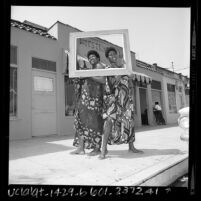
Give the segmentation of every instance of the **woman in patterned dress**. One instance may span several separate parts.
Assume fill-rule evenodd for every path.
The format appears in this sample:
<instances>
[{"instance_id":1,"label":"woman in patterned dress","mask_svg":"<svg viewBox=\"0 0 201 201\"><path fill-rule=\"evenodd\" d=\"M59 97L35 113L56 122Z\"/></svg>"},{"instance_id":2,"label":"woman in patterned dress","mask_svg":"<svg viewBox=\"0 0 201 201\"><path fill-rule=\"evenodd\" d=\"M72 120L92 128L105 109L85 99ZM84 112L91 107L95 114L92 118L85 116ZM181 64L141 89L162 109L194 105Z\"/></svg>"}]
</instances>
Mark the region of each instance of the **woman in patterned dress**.
<instances>
[{"instance_id":1,"label":"woman in patterned dress","mask_svg":"<svg viewBox=\"0 0 201 201\"><path fill-rule=\"evenodd\" d=\"M85 154L85 149L94 149L88 154L92 156L99 154L101 146L102 141L103 123L102 115L103 105L103 91L105 82L105 78L100 76L94 77L80 79L79 78L75 84L76 94L76 99L75 120L74 124L76 132L74 140L73 145L79 148L70 153L77 154ZM104 67L100 63L100 56L95 50L90 50L87 55L89 61L93 69L100 69Z\"/></svg>"},{"instance_id":2,"label":"woman in patterned dress","mask_svg":"<svg viewBox=\"0 0 201 201\"><path fill-rule=\"evenodd\" d=\"M129 152L136 153L143 153L142 151L135 148L134 145L135 138L134 121L134 114L133 91L133 83L131 78L130 80L128 75L122 76L113 76L107 77L106 81L104 97L104 109L103 113L104 125L104 131L103 140L102 151L99 157L100 159L104 159L107 152L107 144L120 144L127 143ZM117 52L115 48L111 47L106 49L105 56L109 60L110 64L109 68L120 68L123 66L123 62L120 61L117 56Z\"/></svg>"}]
</instances>

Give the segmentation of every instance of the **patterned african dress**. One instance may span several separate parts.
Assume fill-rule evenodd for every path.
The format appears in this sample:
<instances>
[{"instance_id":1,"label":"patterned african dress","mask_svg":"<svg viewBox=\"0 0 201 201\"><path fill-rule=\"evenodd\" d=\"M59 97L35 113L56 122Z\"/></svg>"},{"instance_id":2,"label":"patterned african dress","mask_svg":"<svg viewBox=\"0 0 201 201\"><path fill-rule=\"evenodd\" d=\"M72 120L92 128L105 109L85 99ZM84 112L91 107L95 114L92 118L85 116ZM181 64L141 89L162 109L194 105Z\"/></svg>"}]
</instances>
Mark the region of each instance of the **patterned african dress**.
<instances>
[{"instance_id":1,"label":"patterned african dress","mask_svg":"<svg viewBox=\"0 0 201 201\"><path fill-rule=\"evenodd\" d=\"M134 109L132 85L133 84L131 80L130 81L128 76L122 76L118 79L113 76L109 76L111 77L107 77L104 95L104 107L103 118L105 122L109 120L109 118L112 122L112 132L109 137L108 142L108 144L120 144L132 142L135 140L134 119ZM104 123L104 129L109 129L105 126L109 124Z\"/></svg>"},{"instance_id":2,"label":"patterned african dress","mask_svg":"<svg viewBox=\"0 0 201 201\"><path fill-rule=\"evenodd\" d=\"M76 131L73 143L74 146L78 146L79 142L78 138L79 136L83 137L84 141L84 147L85 149L89 149L100 148L101 146L102 141L103 121L102 117L103 103L103 85L97 82L96 82L89 78L85 79L78 79L74 82L76 99L75 115L75 119L74 126Z\"/></svg>"}]
</instances>

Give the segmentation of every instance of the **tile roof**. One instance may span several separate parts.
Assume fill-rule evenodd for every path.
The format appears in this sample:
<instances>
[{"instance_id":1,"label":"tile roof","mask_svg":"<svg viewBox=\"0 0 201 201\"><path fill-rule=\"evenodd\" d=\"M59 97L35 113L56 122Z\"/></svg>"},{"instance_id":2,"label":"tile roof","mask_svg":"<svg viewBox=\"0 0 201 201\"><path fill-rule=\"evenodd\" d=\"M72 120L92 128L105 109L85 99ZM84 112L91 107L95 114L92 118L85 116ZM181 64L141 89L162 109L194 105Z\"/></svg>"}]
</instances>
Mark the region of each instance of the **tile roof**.
<instances>
[{"instance_id":1,"label":"tile roof","mask_svg":"<svg viewBox=\"0 0 201 201\"><path fill-rule=\"evenodd\" d=\"M24 23L14 20L11 19L11 26L14 27L30 32L34 34L35 34L48 38L55 40L57 40L56 38L52 36L48 33L47 32L46 30L38 28L39 27L33 27L35 26L28 25Z\"/></svg>"}]
</instances>

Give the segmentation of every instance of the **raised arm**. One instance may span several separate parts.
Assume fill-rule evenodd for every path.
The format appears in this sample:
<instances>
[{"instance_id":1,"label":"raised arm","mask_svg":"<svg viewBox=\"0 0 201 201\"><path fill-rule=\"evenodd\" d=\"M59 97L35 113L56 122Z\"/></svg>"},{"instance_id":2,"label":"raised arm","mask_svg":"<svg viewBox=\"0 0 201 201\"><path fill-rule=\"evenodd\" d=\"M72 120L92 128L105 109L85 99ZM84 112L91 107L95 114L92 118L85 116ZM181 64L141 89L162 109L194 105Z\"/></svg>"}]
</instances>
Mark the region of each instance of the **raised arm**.
<instances>
[{"instance_id":1,"label":"raised arm","mask_svg":"<svg viewBox=\"0 0 201 201\"><path fill-rule=\"evenodd\" d=\"M93 78L93 80L102 84L105 84L106 80L107 79L103 76L94 76L96 77L91 77L92 80ZM104 69L104 66L102 64L98 63L96 67L98 67L95 69Z\"/></svg>"}]
</instances>

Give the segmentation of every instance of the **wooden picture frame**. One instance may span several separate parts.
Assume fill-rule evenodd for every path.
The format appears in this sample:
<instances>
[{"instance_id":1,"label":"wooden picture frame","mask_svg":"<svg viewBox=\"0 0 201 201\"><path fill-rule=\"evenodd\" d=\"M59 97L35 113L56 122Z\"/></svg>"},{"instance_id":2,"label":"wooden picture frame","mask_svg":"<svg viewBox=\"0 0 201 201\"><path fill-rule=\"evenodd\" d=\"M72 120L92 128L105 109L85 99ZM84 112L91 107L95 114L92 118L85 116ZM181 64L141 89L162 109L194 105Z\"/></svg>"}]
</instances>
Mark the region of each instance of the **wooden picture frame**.
<instances>
[{"instance_id":1,"label":"wooden picture frame","mask_svg":"<svg viewBox=\"0 0 201 201\"><path fill-rule=\"evenodd\" d=\"M128 29L120 29L118 30L108 30L100 31L78 32L74 32L70 33L70 41L69 64L69 77L86 77L101 76L124 75L129 75L133 73L132 68L129 40ZM117 50L119 57L121 57L123 64L121 68L108 68L106 63L107 59L105 55L105 49L108 47L113 47ZM86 55L89 50L95 50L100 54L100 58L101 62L104 66L104 69L90 69L88 59ZM112 39L120 37L122 39L120 47L119 45L101 38L101 37L106 38L110 38ZM84 64L86 68L81 68ZM78 62L82 61L81 64Z\"/></svg>"}]
</instances>

